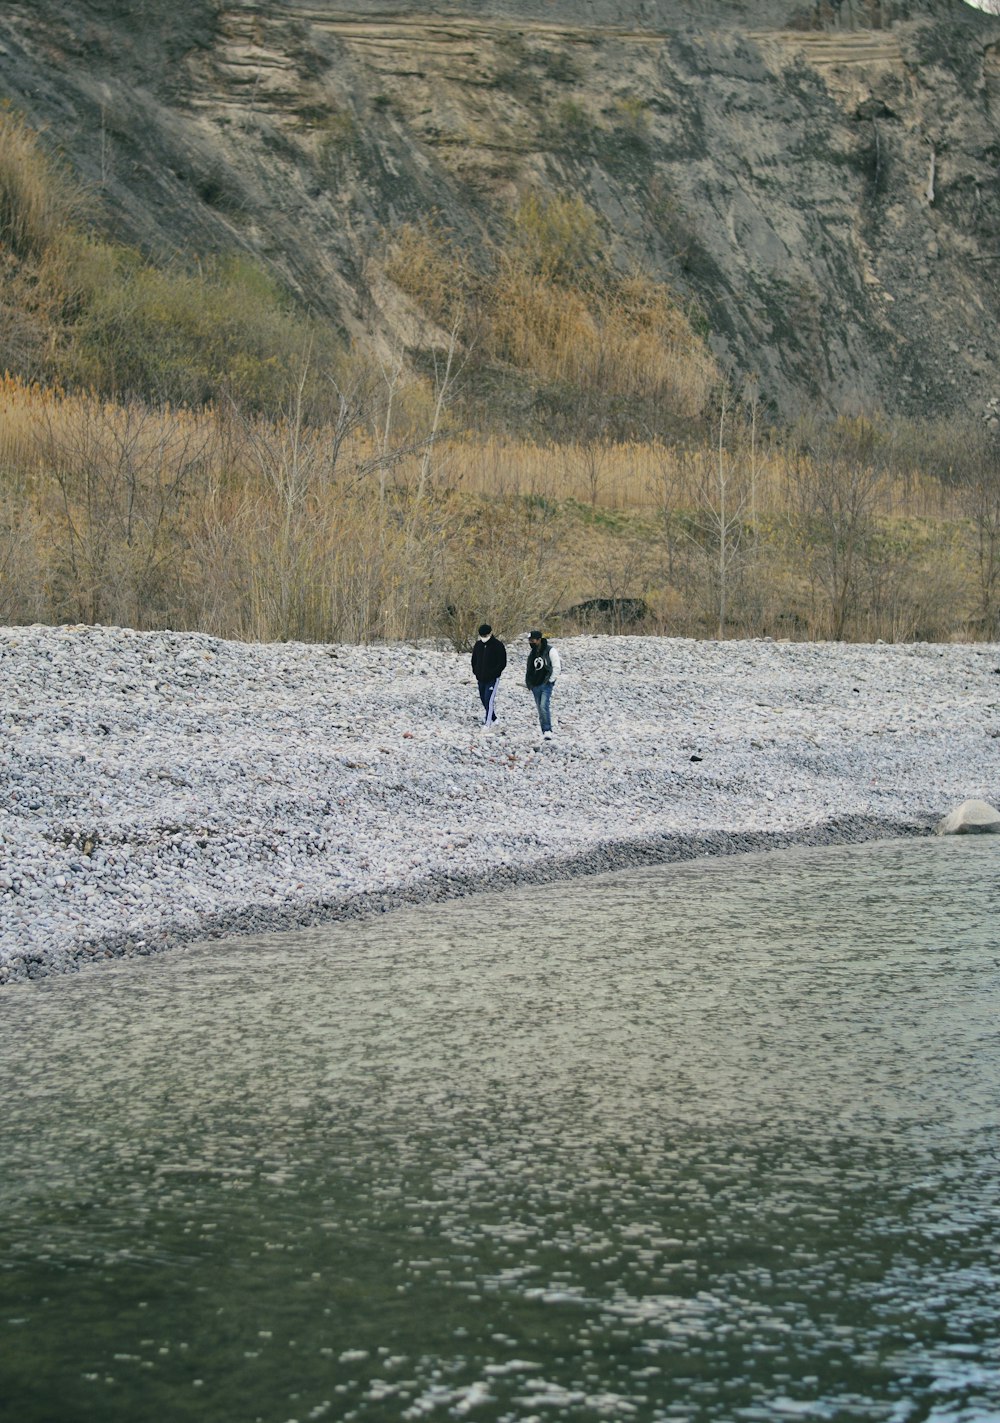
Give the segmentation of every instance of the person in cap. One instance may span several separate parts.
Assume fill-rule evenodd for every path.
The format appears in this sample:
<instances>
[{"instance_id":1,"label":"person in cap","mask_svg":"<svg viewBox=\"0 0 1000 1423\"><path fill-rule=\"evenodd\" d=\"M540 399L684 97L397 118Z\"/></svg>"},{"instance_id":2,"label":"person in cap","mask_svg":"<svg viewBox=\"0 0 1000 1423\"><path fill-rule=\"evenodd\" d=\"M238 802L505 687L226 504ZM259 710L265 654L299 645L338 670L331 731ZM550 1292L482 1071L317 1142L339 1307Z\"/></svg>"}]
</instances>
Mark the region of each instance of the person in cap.
<instances>
[{"instance_id":1,"label":"person in cap","mask_svg":"<svg viewBox=\"0 0 1000 1423\"><path fill-rule=\"evenodd\" d=\"M531 691L535 701L543 739L552 740L551 711L551 699L552 689L561 671L561 665L558 650L552 647L541 631L536 629L529 632L529 649L526 666L525 683Z\"/></svg>"},{"instance_id":2,"label":"person in cap","mask_svg":"<svg viewBox=\"0 0 1000 1423\"><path fill-rule=\"evenodd\" d=\"M471 654L472 669L477 681L480 698L484 709L482 726L489 727L496 722L496 696L499 679L507 664L507 656L505 644L495 636L490 623L484 623L479 626L478 635Z\"/></svg>"}]
</instances>

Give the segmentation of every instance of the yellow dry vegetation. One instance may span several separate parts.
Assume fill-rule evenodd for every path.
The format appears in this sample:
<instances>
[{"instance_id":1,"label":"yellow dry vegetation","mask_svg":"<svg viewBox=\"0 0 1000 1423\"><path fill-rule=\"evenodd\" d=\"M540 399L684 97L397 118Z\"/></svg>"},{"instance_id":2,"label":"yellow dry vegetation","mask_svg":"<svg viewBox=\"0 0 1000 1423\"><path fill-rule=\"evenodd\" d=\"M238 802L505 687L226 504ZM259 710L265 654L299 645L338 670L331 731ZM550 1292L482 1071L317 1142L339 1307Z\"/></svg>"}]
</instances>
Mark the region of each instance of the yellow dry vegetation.
<instances>
[{"instance_id":1,"label":"yellow dry vegetation","mask_svg":"<svg viewBox=\"0 0 1000 1423\"><path fill-rule=\"evenodd\" d=\"M80 195L67 176L42 150L35 134L23 119L6 104L0 105L0 251L6 247L18 258L40 255L79 210Z\"/></svg>"},{"instance_id":2,"label":"yellow dry vegetation","mask_svg":"<svg viewBox=\"0 0 1000 1423\"><path fill-rule=\"evenodd\" d=\"M0 380L0 620L118 622L140 627L196 628L232 638L332 640L448 636L461 645L483 616L511 633L563 613L563 628L590 625L572 606L597 600L617 629L628 606L643 630L692 634L934 638L1000 634L1000 455L982 429L896 427L865 417L780 432L766 429L751 396L725 388L695 313L647 274L618 271L599 220L578 198L525 194L502 233L467 250L432 223L400 228L385 255L385 269L428 332L411 344L426 366L340 348L331 331L296 314L262 272L237 261L203 272L166 271L74 227L77 197L23 120L0 108L0 364L45 378ZM472 434L473 400L463 405L458 389L469 377L480 409L501 411ZM553 419L506 419L520 399ZM544 428L547 443L514 432Z\"/></svg>"},{"instance_id":3,"label":"yellow dry vegetation","mask_svg":"<svg viewBox=\"0 0 1000 1423\"><path fill-rule=\"evenodd\" d=\"M486 266L480 271L449 234L432 225L404 224L395 234L384 261L387 275L413 300L434 327L457 332L472 361L517 370L539 386L563 386L585 404L588 396L630 407L657 401L679 419L695 420L702 415L720 378L716 363L688 313L666 285L641 272L621 277L607 262L596 217L578 197L542 199L530 192L522 201L502 242L484 245Z\"/></svg>"},{"instance_id":4,"label":"yellow dry vegetation","mask_svg":"<svg viewBox=\"0 0 1000 1423\"><path fill-rule=\"evenodd\" d=\"M0 383L0 618L7 622L69 620L196 628L234 638L328 640L449 636L460 646L483 616L513 632L588 599L645 604L642 630L678 633L907 638L995 635L1000 589L1000 502L996 483L943 481L900 460L892 467L875 459L882 435L851 426L820 459L770 440L750 440L744 424L724 446L691 448L641 441L556 443L455 435L385 454L376 425L357 423L343 429L223 410L156 409L46 388L7 376ZM589 624L564 617L564 629Z\"/></svg>"}]
</instances>

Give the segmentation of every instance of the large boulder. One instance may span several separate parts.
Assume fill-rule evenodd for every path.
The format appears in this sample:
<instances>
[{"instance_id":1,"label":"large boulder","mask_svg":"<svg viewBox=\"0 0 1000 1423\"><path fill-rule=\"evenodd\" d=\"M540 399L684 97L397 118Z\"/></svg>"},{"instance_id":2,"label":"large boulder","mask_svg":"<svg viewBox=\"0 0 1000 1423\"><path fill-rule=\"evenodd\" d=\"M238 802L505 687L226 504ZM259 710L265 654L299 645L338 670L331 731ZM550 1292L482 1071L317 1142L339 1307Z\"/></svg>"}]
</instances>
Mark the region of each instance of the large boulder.
<instances>
[{"instance_id":1,"label":"large boulder","mask_svg":"<svg viewBox=\"0 0 1000 1423\"><path fill-rule=\"evenodd\" d=\"M937 833L942 835L957 834L1000 833L1000 813L991 805L981 799L971 799L963 802L940 821L937 827Z\"/></svg>"}]
</instances>

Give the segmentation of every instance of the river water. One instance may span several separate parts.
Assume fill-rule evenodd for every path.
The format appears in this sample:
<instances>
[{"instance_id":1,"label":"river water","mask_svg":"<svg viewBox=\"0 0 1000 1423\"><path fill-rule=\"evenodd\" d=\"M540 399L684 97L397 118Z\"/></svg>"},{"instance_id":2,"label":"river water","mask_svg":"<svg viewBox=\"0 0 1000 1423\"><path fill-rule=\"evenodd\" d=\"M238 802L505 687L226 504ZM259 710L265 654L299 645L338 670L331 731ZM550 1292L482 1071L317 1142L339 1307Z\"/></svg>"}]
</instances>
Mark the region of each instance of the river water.
<instances>
[{"instance_id":1,"label":"river water","mask_svg":"<svg viewBox=\"0 0 1000 1423\"><path fill-rule=\"evenodd\" d=\"M639 1420L1000 1420L1000 930L1000 842L964 837L706 860L400 912L379 921L188 949L4 990L0 1005L0 1410L13 1423L290 1423L314 1419Z\"/></svg>"}]
</instances>

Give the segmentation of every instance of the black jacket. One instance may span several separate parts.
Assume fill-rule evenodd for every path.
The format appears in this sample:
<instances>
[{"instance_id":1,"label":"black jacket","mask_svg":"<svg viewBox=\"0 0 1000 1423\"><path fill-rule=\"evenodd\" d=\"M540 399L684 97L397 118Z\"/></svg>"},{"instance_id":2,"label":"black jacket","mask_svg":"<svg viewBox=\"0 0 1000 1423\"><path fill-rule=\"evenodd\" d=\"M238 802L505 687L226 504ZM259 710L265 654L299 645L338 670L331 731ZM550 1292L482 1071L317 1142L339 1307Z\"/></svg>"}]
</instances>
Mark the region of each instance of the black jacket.
<instances>
[{"instance_id":1,"label":"black jacket","mask_svg":"<svg viewBox=\"0 0 1000 1423\"><path fill-rule=\"evenodd\" d=\"M548 640L543 638L537 648L530 647L527 657L525 679L525 685L529 688L538 687L548 681L552 674L552 665Z\"/></svg>"},{"instance_id":2,"label":"black jacket","mask_svg":"<svg viewBox=\"0 0 1000 1423\"><path fill-rule=\"evenodd\" d=\"M491 682L500 676L507 664L506 648L503 642L491 635L487 641L477 638L471 657L473 672L478 682Z\"/></svg>"}]
</instances>

